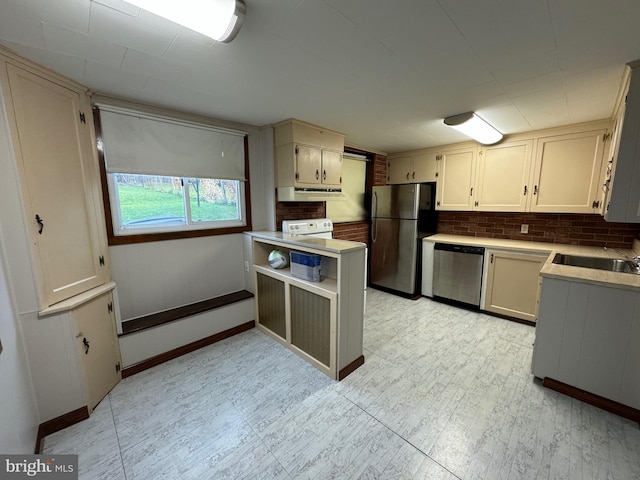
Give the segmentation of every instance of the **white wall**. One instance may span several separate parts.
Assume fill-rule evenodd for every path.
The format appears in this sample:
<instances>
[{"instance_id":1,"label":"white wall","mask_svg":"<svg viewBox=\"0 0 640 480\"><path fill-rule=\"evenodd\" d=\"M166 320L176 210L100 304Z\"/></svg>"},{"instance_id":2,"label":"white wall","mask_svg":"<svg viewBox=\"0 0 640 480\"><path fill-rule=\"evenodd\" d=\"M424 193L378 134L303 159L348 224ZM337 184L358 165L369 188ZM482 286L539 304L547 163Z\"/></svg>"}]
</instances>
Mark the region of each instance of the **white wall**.
<instances>
[{"instance_id":1,"label":"white wall","mask_svg":"<svg viewBox=\"0 0 640 480\"><path fill-rule=\"evenodd\" d=\"M251 277L245 274L244 267L245 253L241 234L224 235L114 246L109 247L112 277L117 286L121 317L123 321L181 306L244 289L251 290ZM252 225L254 230L274 229L275 219L275 194L273 164L272 128L260 129L250 126L233 124L232 128L249 132L250 184ZM220 126L230 127L230 123L220 121Z\"/></svg>"}]
</instances>

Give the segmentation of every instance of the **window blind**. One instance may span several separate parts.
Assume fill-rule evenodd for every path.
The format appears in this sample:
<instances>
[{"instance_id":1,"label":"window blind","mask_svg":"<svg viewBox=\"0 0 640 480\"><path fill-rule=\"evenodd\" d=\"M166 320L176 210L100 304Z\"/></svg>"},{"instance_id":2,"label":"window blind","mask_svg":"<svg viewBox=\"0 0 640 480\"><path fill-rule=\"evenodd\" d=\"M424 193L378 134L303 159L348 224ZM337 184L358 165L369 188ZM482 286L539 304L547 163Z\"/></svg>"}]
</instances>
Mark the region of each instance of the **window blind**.
<instances>
[{"instance_id":1,"label":"window blind","mask_svg":"<svg viewBox=\"0 0 640 480\"><path fill-rule=\"evenodd\" d=\"M121 173L186 177L211 178L246 181L245 170L244 133L219 130L209 126L146 115L142 113L99 106L106 168L108 173Z\"/></svg>"}]
</instances>

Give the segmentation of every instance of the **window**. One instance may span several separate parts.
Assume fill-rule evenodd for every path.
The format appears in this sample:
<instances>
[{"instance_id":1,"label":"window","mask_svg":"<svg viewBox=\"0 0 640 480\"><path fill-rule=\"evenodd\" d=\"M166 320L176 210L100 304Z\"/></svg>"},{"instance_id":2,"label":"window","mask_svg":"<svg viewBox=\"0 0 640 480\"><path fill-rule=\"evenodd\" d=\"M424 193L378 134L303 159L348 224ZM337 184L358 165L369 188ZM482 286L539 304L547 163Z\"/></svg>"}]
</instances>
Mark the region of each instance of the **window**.
<instances>
[{"instance_id":1,"label":"window","mask_svg":"<svg viewBox=\"0 0 640 480\"><path fill-rule=\"evenodd\" d=\"M142 234L173 234L169 238L181 238L175 232L192 232L199 231L203 234L215 234L214 228L226 233L245 230L248 224L246 206L248 196L245 167L246 133L218 129L208 125L192 123L109 106L100 106L97 124L99 128L100 148L105 168L111 224L108 229L110 244L163 239L154 237L141 239ZM133 237L140 238L120 241L117 237Z\"/></svg>"},{"instance_id":2,"label":"window","mask_svg":"<svg viewBox=\"0 0 640 480\"><path fill-rule=\"evenodd\" d=\"M345 153L343 156L343 165L342 176L343 180L342 191L344 198L337 200L326 201L326 216L336 223L345 222L353 222L366 220L365 193L366 164L367 160L366 156L355 154Z\"/></svg>"},{"instance_id":3,"label":"window","mask_svg":"<svg viewBox=\"0 0 640 480\"><path fill-rule=\"evenodd\" d=\"M174 177L166 176L114 173L108 175L114 231L115 235L203 229L236 226L244 226L243 215L238 197L242 198L243 185L240 181L202 178Z\"/></svg>"}]
</instances>

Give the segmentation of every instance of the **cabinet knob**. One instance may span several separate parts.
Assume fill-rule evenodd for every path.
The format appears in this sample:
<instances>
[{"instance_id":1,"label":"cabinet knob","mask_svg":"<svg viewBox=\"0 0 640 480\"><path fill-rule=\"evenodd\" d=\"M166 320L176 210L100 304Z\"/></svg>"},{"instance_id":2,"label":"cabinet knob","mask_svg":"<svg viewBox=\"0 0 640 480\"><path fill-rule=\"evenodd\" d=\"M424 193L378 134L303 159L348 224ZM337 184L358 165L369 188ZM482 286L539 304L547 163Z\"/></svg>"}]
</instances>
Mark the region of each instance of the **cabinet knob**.
<instances>
[{"instance_id":1,"label":"cabinet knob","mask_svg":"<svg viewBox=\"0 0 640 480\"><path fill-rule=\"evenodd\" d=\"M526 195L528 190L528 188L525 184L524 188L523 195Z\"/></svg>"},{"instance_id":2,"label":"cabinet knob","mask_svg":"<svg viewBox=\"0 0 640 480\"><path fill-rule=\"evenodd\" d=\"M323 177L322 177L325 182L327 177L326 173L326 170L323 170Z\"/></svg>"},{"instance_id":3,"label":"cabinet knob","mask_svg":"<svg viewBox=\"0 0 640 480\"><path fill-rule=\"evenodd\" d=\"M82 342L85 350L85 355L87 355L89 351L90 345L90 344L86 337L84 337Z\"/></svg>"},{"instance_id":4,"label":"cabinet knob","mask_svg":"<svg viewBox=\"0 0 640 480\"><path fill-rule=\"evenodd\" d=\"M320 179L319 178L319 171L320 170L316 169L315 176L316 180Z\"/></svg>"},{"instance_id":5,"label":"cabinet knob","mask_svg":"<svg viewBox=\"0 0 640 480\"><path fill-rule=\"evenodd\" d=\"M536 185L534 185L534 188L533 195L537 195L538 191L538 186Z\"/></svg>"}]
</instances>

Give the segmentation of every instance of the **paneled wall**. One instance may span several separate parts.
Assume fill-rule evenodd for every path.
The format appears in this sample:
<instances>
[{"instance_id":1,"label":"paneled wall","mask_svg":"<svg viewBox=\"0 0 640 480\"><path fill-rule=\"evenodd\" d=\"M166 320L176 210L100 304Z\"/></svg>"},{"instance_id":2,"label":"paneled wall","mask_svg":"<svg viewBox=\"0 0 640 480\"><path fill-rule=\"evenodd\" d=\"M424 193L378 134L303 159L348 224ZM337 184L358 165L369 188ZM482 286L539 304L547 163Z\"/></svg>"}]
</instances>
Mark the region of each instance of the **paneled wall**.
<instances>
[{"instance_id":1,"label":"paneled wall","mask_svg":"<svg viewBox=\"0 0 640 480\"><path fill-rule=\"evenodd\" d=\"M507 213L469 212L444 212L439 212L438 233L454 234L529 241L570 244L588 246L606 246L612 248L631 248L634 238L640 238L640 224L613 223L607 222L600 215L570 214ZM522 223L529 225L529 234L520 233Z\"/></svg>"}]
</instances>

